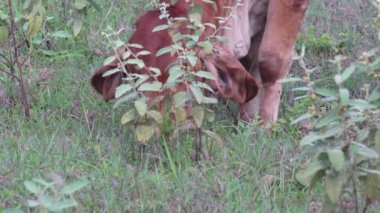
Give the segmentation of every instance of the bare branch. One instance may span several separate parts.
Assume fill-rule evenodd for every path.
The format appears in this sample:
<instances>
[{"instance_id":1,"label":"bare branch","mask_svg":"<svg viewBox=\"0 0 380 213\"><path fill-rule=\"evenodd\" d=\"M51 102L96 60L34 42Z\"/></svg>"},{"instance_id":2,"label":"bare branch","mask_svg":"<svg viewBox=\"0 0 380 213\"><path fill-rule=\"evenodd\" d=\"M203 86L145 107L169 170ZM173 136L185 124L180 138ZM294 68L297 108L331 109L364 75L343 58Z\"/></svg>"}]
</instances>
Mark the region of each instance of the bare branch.
<instances>
[{"instance_id":1,"label":"bare branch","mask_svg":"<svg viewBox=\"0 0 380 213\"><path fill-rule=\"evenodd\" d=\"M19 78L17 76L10 72L8 72L2 68L0 66L0 72L5 73L7 75L12 76L10 77L17 79L15 80L19 81Z\"/></svg>"}]
</instances>

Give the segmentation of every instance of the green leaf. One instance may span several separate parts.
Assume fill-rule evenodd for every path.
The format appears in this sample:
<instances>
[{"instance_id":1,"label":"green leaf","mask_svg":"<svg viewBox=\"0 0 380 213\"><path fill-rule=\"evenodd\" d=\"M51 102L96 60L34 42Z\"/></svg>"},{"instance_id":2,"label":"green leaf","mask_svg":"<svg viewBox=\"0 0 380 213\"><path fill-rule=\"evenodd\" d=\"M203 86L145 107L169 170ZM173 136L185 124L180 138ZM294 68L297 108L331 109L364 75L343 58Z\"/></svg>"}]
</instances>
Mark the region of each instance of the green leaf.
<instances>
[{"instance_id":1,"label":"green leaf","mask_svg":"<svg viewBox=\"0 0 380 213\"><path fill-rule=\"evenodd\" d=\"M116 88L115 97L116 98L118 98L125 94L125 93L130 91L132 88L133 87L129 84L122 84Z\"/></svg>"},{"instance_id":2,"label":"green leaf","mask_svg":"<svg viewBox=\"0 0 380 213\"><path fill-rule=\"evenodd\" d=\"M197 106L192 109L192 115L194 120L197 127L200 128L202 125L205 113L204 114L204 110L201 106Z\"/></svg>"},{"instance_id":3,"label":"green leaf","mask_svg":"<svg viewBox=\"0 0 380 213\"><path fill-rule=\"evenodd\" d=\"M8 30L8 27L6 26L0 26L0 44L3 43L7 42L8 40L8 32L9 34Z\"/></svg>"},{"instance_id":4,"label":"green leaf","mask_svg":"<svg viewBox=\"0 0 380 213\"><path fill-rule=\"evenodd\" d=\"M123 125L127 124L132 121L136 118L136 113L137 113L136 109L132 109L130 110L123 115L121 119L121 124Z\"/></svg>"},{"instance_id":5,"label":"green leaf","mask_svg":"<svg viewBox=\"0 0 380 213\"><path fill-rule=\"evenodd\" d=\"M371 174L367 176L367 177L364 181L364 191L365 195L372 199L380 199L380 175L378 174ZM376 167L376 171L380 171L380 167L379 163Z\"/></svg>"},{"instance_id":6,"label":"green leaf","mask_svg":"<svg viewBox=\"0 0 380 213\"><path fill-rule=\"evenodd\" d=\"M75 8L78 10L80 10L86 7L88 4L87 0L75 0L74 7Z\"/></svg>"},{"instance_id":7,"label":"green leaf","mask_svg":"<svg viewBox=\"0 0 380 213\"><path fill-rule=\"evenodd\" d=\"M174 95L174 100L175 106L176 108L181 107L188 101L192 99L190 94L186 92L179 92Z\"/></svg>"},{"instance_id":8,"label":"green leaf","mask_svg":"<svg viewBox=\"0 0 380 213\"><path fill-rule=\"evenodd\" d=\"M38 178L33 178L32 181L36 183L40 184L44 187L48 188L54 185L56 183L52 182L48 182L42 179Z\"/></svg>"},{"instance_id":9,"label":"green leaf","mask_svg":"<svg viewBox=\"0 0 380 213\"><path fill-rule=\"evenodd\" d=\"M200 15L202 14L194 13L189 13L189 19L190 21L195 23L195 25L196 25L200 24L202 16Z\"/></svg>"},{"instance_id":10,"label":"green leaf","mask_svg":"<svg viewBox=\"0 0 380 213\"><path fill-rule=\"evenodd\" d=\"M118 67L110 70L109 70L101 75L103 76L101 77L106 77L114 74L118 72L119 72L123 71Z\"/></svg>"},{"instance_id":11,"label":"green leaf","mask_svg":"<svg viewBox=\"0 0 380 213\"><path fill-rule=\"evenodd\" d=\"M146 83L144 83L137 89L140 91L160 91L162 86L162 83L160 82L154 81L156 82L148 83L150 82Z\"/></svg>"},{"instance_id":12,"label":"green leaf","mask_svg":"<svg viewBox=\"0 0 380 213\"><path fill-rule=\"evenodd\" d=\"M43 20L44 19L40 16L33 16L29 18L29 24L28 33L28 37L31 41L31 38L37 34L40 30L42 26Z\"/></svg>"},{"instance_id":13,"label":"green leaf","mask_svg":"<svg viewBox=\"0 0 380 213\"><path fill-rule=\"evenodd\" d=\"M307 92L311 90L313 88L309 87L297 87L292 89L293 93L295 91L302 91Z\"/></svg>"},{"instance_id":14,"label":"green leaf","mask_svg":"<svg viewBox=\"0 0 380 213\"><path fill-rule=\"evenodd\" d=\"M40 193L41 189L40 187L33 182L31 181L26 181L25 180L24 185L28 191L34 194L36 194Z\"/></svg>"},{"instance_id":15,"label":"green leaf","mask_svg":"<svg viewBox=\"0 0 380 213\"><path fill-rule=\"evenodd\" d=\"M341 75L338 75L338 74L334 76L334 81L335 79L336 84L338 84L338 85L342 83L342 79Z\"/></svg>"},{"instance_id":16,"label":"green leaf","mask_svg":"<svg viewBox=\"0 0 380 213\"><path fill-rule=\"evenodd\" d=\"M172 83L171 82L176 80L180 77L184 75L185 73L180 66L176 65L172 67L169 70L169 76L167 80L168 83Z\"/></svg>"},{"instance_id":17,"label":"green leaf","mask_svg":"<svg viewBox=\"0 0 380 213\"><path fill-rule=\"evenodd\" d=\"M153 110L149 110L148 112L147 110L147 115L155 120L157 123L162 124L163 122L163 118L160 112Z\"/></svg>"},{"instance_id":18,"label":"green leaf","mask_svg":"<svg viewBox=\"0 0 380 213\"><path fill-rule=\"evenodd\" d=\"M152 53L149 51L144 51L146 50L142 51L141 51L137 53L137 56L142 56L149 55Z\"/></svg>"},{"instance_id":19,"label":"green leaf","mask_svg":"<svg viewBox=\"0 0 380 213\"><path fill-rule=\"evenodd\" d=\"M71 38L72 36L69 32L65 31L57 31L52 34L53 37L62 38Z\"/></svg>"},{"instance_id":20,"label":"green leaf","mask_svg":"<svg viewBox=\"0 0 380 213\"><path fill-rule=\"evenodd\" d=\"M376 151L380 153L380 129L377 129L377 130L374 137L375 147L375 149L378 150Z\"/></svg>"},{"instance_id":21,"label":"green leaf","mask_svg":"<svg viewBox=\"0 0 380 213\"><path fill-rule=\"evenodd\" d=\"M366 129L361 129L357 134L357 141L359 142L363 142L366 138L367 140L367 138L369 134L369 129L368 129L364 128Z\"/></svg>"},{"instance_id":22,"label":"green leaf","mask_svg":"<svg viewBox=\"0 0 380 213\"><path fill-rule=\"evenodd\" d=\"M327 195L327 196L332 203L338 203L342 190L344 182L344 178L343 174L339 174L334 176L332 175L327 175L325 178L325 187Z\"/></svg>"},{"instance_id":23,"label":"green leaf","mask_svg":"<svg viewBox=\"0 0 380 213\"><path fill-rule=\"evenodd\" d=\"M194 67L197 61L197 57L196 56L191 54L192 55L188 55L187 58L188 62L189 60L190 65Z\"/></svg>"},{"instance_id":24,"label":"green leaf","mask_svg":"<svg viewBox=\"0 0 380 213\"><path fill-rule=\"evenodd\" d=\"M190 89L196 100L198 104L201 104L203 101L204 96L201 89L197 87L192 86L194 85L189 85Z\"/></svg>"},{"instance_id":25,"label":"green leaf","mask_svg":"<svg viewBox=\"0 0 380 213\"><path fill-rule=\"evenodd\" d=\"M339 88L339 93L341 102L343 105L347 105L349 101L349 90L345 88L341 88L340 90Z\"/></svg>"},{"instance_id":26,"label":"green leaf","mask_svg":"<svg viewBox=\"0 0 380 213\"><path fill-rule=\"evenodd\" d=\"M149 70L153 72L154 72L155 76L161 75L161 73L160 69L153 67L149 67Z\"/></svg>"},{"instance_id":27,"label":"green leaf","mask_svg":"<svg viewBox=\"0 0 380 213\"><path fill-rule=\"evenodd\" d=\"M293 82L302 81L302 78L296 77L289 77L287 78L281 79L276 82L280 83L284 83Z\"/></svg>"},{"instance_id":28,"label":"green leaf","mask_svg":"<svg viewBox=\"0 0 380 213\"><path fill-rule=\"evenodd\" d=\"M375 108L375 106L370 104L366 101L361 99L352 99L354 100L350 100L346 103L349 105L352 107L353 107L360 110L370 109Z\"/></svg>"},{"instance_id":29,"label":"green leaf","mask_svg":"<svg viewBox=\"0 0 380 213\"><path fill-rule=\"evenodd\" d=\"M169 28L169 25L165 24L161 25L159 25L155 27L152 31L153 32L155 32L165 30Z\"/></svg>"},{"instance_id":30,"label":"green leaf","mask_svg":"<svg viewBox=\"0 0 380 213\"><path fill-rule=\"evenodd\" d=\"M312 118L314 116L310 113L306 113L300 116L296 119L291 122L291 125L296 124L304 120Z\"/></svg>"},{"instance_id":31,"label":"green leaf","mask_svg":"<svg viewBox=\"0 0 380 213\"><path fill-rule=\"evenodd\" d=\"M28 207L33 208L37 207L37 206L41 204L37 201L33 200L28 200L27 203L28 203Z\"/></svg>"},{"instance_id":32,"label":"green leaf","mask_svg":"<svg viewBox=\"0 0 380 213\"><path fill-rule=\"evenodd\" d=\"M164 54L169 53L172 51L172 47L170 46L166 46L168 47L164 47L158 50L156 54L157 58L158 57Z\"/></svg>"},{"instance_id":33,"label":"green leaf","mask_svg":"<svg viewBox=\"0 0 380 213\"><path fill-rule=\"evenodd\" d=\"M143 98L136 100L134 103L135 107L137 111L140 116L144 116L147 110L147 106L146 102L144 98Z\"/></svg>"},{"instance_id":34,"label":"green leaf","mask_svg":"<svg viewBox=\"0 0 380 213\"><path fill-rule=\"evenodd\" d=\"M220 145L223 145L223 141L221 137L216 133L212 131L208 130L203 130L202 128L202 132L206 134L209 138L213 139L214 141Z\"/></svg>"},{"instance_id":35,"label":"green leaf","mask_svg":"<svg viewBox=\"0 0 380 213\"><path fill-rule=\"evenodd\" d=\"M300 143L302 147L303 146L308 145L312 145L312 143L319 140L323 140L325 139L333 136L338 137L343 131L342 127L338 126L333 127L335 128L331 128L324 132L311 132L302 139Z\"/></svg>"},{"instance_id":36,"label":"green leaf","mask_svg":"<svg viewBox=\"0 0 380 213\"><path fill-rule=\"evenodd\" d=\"M209 79L214 80L216 79L215 75L210 72L203 71L199 71L194 74L198 77Z\"/></svg>"},{"instance_id":37,"label":"green leaf","mask_svg":"<svg viewBox=\"0 0 380 213\"><path fill-rule=\"evenodd\" d=\"M318 104L323 105L330 103L335 102L338 100L336 97L324 97L326 98L322 98L318 100Z\"/></svg>"},{"instance_id":38,"label":"green leaf","mask_svg":"<svg viewBox=\"0 0 380 213\"><path fill-rule=\"evenodd\" d=\"M132 93L128 93L130 94L121 97L116 100L113 108L115 109L121 105L122 104L126 102L128 102L132 100L133 100L138 97L138 94L134 92Z\"/></svg>"},{"instance_id":39,"label":"green leaf","mask_svg":"<svg viewBox=\"0 0 380 213\"><path fill-rule=\"evenodd\" d=\"M49 205L47 206L48 210L52 211L53 212L59 212L64 210L65 209L71 208L76 206L79 204L76 201L70 198L71 199L67 199L60 201L52 202L51 205Z\"/></svg>"},{"instance_id":40,"label":"green leaf","mask_svg":"<svg viewBox=\"0 0 380 213\"><path fill-rule=\"evenodd\" d=\"M146 143L154 134L154 128L152 126L144 125L138 125L136 129L136 134L138 141L143 142L141 143Z\"/></svg>"},{"instance_id":41,"label":"green leaf","mask_svg":"<svg viewBox=\"0 0 380 213\"><path fill-rule=\"evenodd\" d=\"M328 97L336 97L336 91L332 89L328 88L316 88L315 91L316 94Z\"/></svg>"},{"instance_id":42,"label":"green leaf","mask_svg":"<svg viewBox=\"0 0 380 213\"><path fill-rule=\"evenodd\" d=\"M116 57L117 56L109 56L111 57L107 57L103 63L104 66L108 65L115 61Z\"/></svg>"},{"instance_id":43,"label":"green leaf","mask_svg":"<svg viewBox=\"0 0 380 213\"><path fill-rule=\"evenodd\" d=\"M215 98L214 98L203 96L202 101L202 103L207 104L216 104L217 103L217 99Z\"/></svg>"},{"instance_id":44,"label":"green leaf","mask_svg":"<svg viewBox=\"0 0 380 213\"><path fill-rule=\"evenodd\" d=\"M213 44L209 41L205 41L201 42L198 42L197 45L203 47L205 53L208 54L212 53L213 48Z\"/></svg>"},{"instance_id":45,"label":"green leaf","mask_svg":"<svg viewBox=\"0 0 380 213\"><path fill-rule=\"evenodd\" d=\"M74 36L76 36L80 33L82 26L82 20L78 19L80 18L75 18L77 19L74 19L73 26L73 32Z\"/></svg>"},{"instance_id":46,"label":"green leaf","mask_svg":"<svg viewBox=\"0 0 380 213\"><path fill-rule=\"evenodd\" d=\"M369 102L373 102L378 100L379 98L380 100L380 87L376 87L378 88L375 88L369 96L368 99Z\"/></svg>"},{"instance_id":47,"label":"green leaf","mask_svg":"<svg viewBox=\"0 0 380 213\"><path fill-rule=\"evenodd\" d=\"M330 162L333 167L336 171L340 172L344 169L345 163L345 157L343 151L340 149L329 149L327 152L329 159Z\"/></svg>"},{"instance_id":48,"label":"green leaf","mask_svg":"<svg viewBox=\"0 0 380 213\"><path fill-rule=\"evenodd\" d=\"M215 36L216 39L221 42L227 44L229 41L227 37L221 36Z\"/></svg>"},{"instance_id":49,"label":"green leaf","mask_svg":"<svg viewBox=\"0 0 380 213\"><path fill-rule=\"evenodd\" d=\"M131 52L129 51L127 51L123 53L122 59L125 60L131 56Z\"/></svg>"},{"instance_id":50,"label":"green leaf","mask_svg":"<svg viewBox=\"0 0 380 213\"><path fill-rule=\"evenodd\" d=\"M76 181L75 181L63 186L60 191L61 194L69 195L72 194L88 185L89 183L89 181L87 180L78 180Z\"/></svg>"},{"instance_id":51,"label":"green leaf","mask_svg":"<svg viewBox=\"0 0 380 213\"><path fill-rule=\"evenodd\" d=\"M189 20L185 17L175 17L171 20L176 21L183 22Z\"/></svg>"},{"instance_id":52,"label":"green leaf","mask_svg":"<svg viewBox=\"0 0 380 213\"><path fill-rule=\"evenodd\" d=\"M205 114L204 116L207 121L210 122L214 122L215 118L215 112L212 110L205 108L204 107Z\"/></svg>"},{"instance_id":53,"label":"green leaf","mask_svg":"<svg viewBox=\"0 0 380 213\"><path fill-rule=\"evenodd\" d=\"M363 144L357 143L353 143L350 150L352 154L360 155L361 156L366 158L367 159L377 159L379 158L379 154L374 150L370 148L369 148Z\"/></svg>"},{"instance_id":54,"label":"green leaf","mask_svg":"<svg viewBox=\"0 0 380 213\"><path fill-rule=\"evenodd\" d=\"M193 85L196 87L198 87L202 89L205 89L213 93L215 93L215 91L206 83L199 81L195 81L197 82L192 82L192 86Z\"/></svg>"},{"instance_id":55,"label":"green leaf","mask_svg":"<svg viewBox=\"0 0 380 213\"><path fill-rule=\"evenodd\" d=\"M303 169L297 172L296 175L296 180L302 184L303 185L310 188L314 186L314 184L320 180L321 180L325 173L325 171L328 167L328 163L324 162L326 161L315 160L305 169Z\"/></svg>"},{"instance_id":56,"label":"green leaf","mask_svg":"<svg viewBox=\"0 0 380 213\"><path fill-rule=\"evenodd\" d=\"M338 119L340 118L338 112L338 110L336 109L334 110L332 110L325 114L323 118L317 120L319 121L315 124L316 129L317 128L321 128L332 123Z\"/></svg>"},{"instance_id":57,"label":"green leaf","mask_svg":"<svg viewBox=\"0 0 380 213\"><path fill-rule=\"evenodd\" d=\"M181 123L186 120L187 116L187 113L185 109L181 107L180 108L176 108L174 114L175 112L175 118L177 123Z\"/></svg>"},{"instance_id":58,"label":"green leaf","mask_svg":"<svg viewBox=\"0 0 380 213\"><path fill-rule=\"evenodd\" d=\"M148 75L139 75L135 74L138 78L138 79L135 83L135 87L137 87L146 81L149 77Z\"/></svg>"},{"instance_id":59,"label":"green leaf","mask_svg":"<svg viewBox=\"0 0 380 213\"><path fill-rule=\"evenodd\" d=\"M209 27L215 30L216 30L216 25L211 23L204 23L204 25Z\"/></svg>"},{"instance_id":60,"label":"green leaf","mask_svg":"<svg viewBox=\"0 0 380 213\"><path fill-rule=\"evenodd\" d=\"M129 47L138 48L136 49L141 49L144 47L140 44L134 43L128 44Z\"/></svg>"},{"instance_id":61,"label":"green leaf","mask_svg":"<svg viewBox=\"0 0 380 213\"><path fill-rule=\"evenodd\" d=\"M353 65L349 66L349 67L345 69L341 75L341 81L343 82L347 80L352 74L355 70L355 66Z\"/></svg>"},{"instance_id":62,"label":"green leaf","mask_svg":"<svg viewBox=\"0 0 380 213\"><path fill-rule=\"evenodd\" d=\"M186 48L190 49L194 47L193 46L197 43L195 41L191 40L189 41L187 41L185 45L186 47Z\"/></svg>"},{"instance_id":63,"label":"green leaf","mask_svg":"<svg viewBox=\"0 0 380 213\"><path fill-rule=\"evenodd\" d=\"M143 60L137 59L129 59L125 62L128 64L132 64L137 65L138 68L141 69L145 67L145 64Z\"/></svg>"}]
</instances>

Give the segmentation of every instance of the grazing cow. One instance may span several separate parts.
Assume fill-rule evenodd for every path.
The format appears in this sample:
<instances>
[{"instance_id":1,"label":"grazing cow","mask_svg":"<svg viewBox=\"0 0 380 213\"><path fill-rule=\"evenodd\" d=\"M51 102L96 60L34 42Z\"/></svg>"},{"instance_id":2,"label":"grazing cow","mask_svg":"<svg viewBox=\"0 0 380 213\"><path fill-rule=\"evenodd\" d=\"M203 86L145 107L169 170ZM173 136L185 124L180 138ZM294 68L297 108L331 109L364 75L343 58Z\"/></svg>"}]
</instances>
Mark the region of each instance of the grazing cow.
<instances>
[{"instance_id":1,"label":"grazing cow","mask_svg":"<svg viewBox=\"0 0 380 213\"><path fill-rule=\"evenodd\" d=\"M225 97L233 100L240 104L244 104L256 96L258 89L257 85L254 79L234 55L226 50L226 47L216 42L214 48L214 54L206 55L203 50L198 52L198 63L202 64L210 72L216 76L216 80L208 83L215 88ZM161 13L160 10L150 10L136 20L136 30L130 38L129 43L134 43L141 44L146 50L152 53L149 55L143 55L138 58L143 60L146 67L155 67L161 69L161 74L157 79L164 83L168 77L168 67L177 61L176 57L168 53L157 57L156 53L162 48L173 44L169 30L165 30L153 32L154 27L168 23L165 19L158 19ZM115 68L118 66L118 59L112 62L99 68L91 78L91 82L96 91L103 95L106 101L115 98L115 89L120 84L123 73L119 72L113 74L105 77L101 76L106 72ZM218 27L219 23L217 17L222 17L227 15L228 10L221 7L225 5L218 5L215 9L213 4L206 3L202 0L195 0L195 3L201 5L203 9L203 15L201 19L202 23L211 23ZM171 18L184 17L188 17L188 12L191 4L187 1L179 1L175 4L168 7L167 10ZM143 69L139 70L134 66L127 64L126 67L129 72L147 74L150 70ZM212 27L207 27L199 38L202 40L213 33ZM183 34L189 34L190 30L186 27L189 23L185 22L177 28ZM140 49L129 47L135 56ZM153 93L149 93L148 96L152 98L161 94ZM118 54L122 55L125 50L121 49ZM233 1L229 4L232 6ZM162 91L164 93L169 91Z\"/></svg>"},{"instance_id":2,"label":"grazing cow","mask_svg":"<svg viewBox=\"0 0 380 213\"><path fill-rule=\"evenodd\" d=\"M290 70L292 59L292 53L298 31L302 22L308 2L308 0L213 0L217 7L217 11L201 0L193 0L192 2L202 5L205 9L202 19L203 23L218 23L216 17L226 16L224 6L233 6L237 1L244 5L237 8L234 14L238 19L229 19L227 26L233 30L223 30L220 34L230 39L227 45L219 44L218 48L224 53L217 57L208 58L209 70L218 76L216 83L221 94L240 103L239 115L241 119L249 121L258 115L263 123L268 123L277 120L282 85L276 81L286 76ZM160 32L152 37L151 31L154 26L164 23L157 19L159 11L150 11L137 20L136 31L129 42L134 43L140 43L154 54L161 47L169 45L171 41L167 32ZM105 78L101 78L102 73L117 66L116 62L99 69L92 78L92 83L96 90L103 95L106 100L114 97L115 88L120 82L121 72ZM186 16L190 0L179 0L167 10L173 16ZM175 59L168 55L157 58L148 56L143 60L149 65L164 68ZM233 57L240 59L241 63L252 73L256 80L260 80L260 88L258 96L250 101L257 93L257 86L252 77L247 75L240 65ZM210 29L205 31L205 37L211 33ZM226 80L224 73L228 73L230 80ZM164 73L161 81L166 81ZM168 2L170 0L160 0Z\"/></svg>"},{"instance_id":3,"label":"grazing cow","mask_svg":"<svg viewBox=\"0 0 380 213\"><path fill-rule=\"evenodd\" d=\"M245 6L237 8L236 15L239 19L231 19L228 24L232 31L226 31L225 34L230 40L228 50L238 57L245 66L260 84L258 96L249 102L241 105L239 112L239 117L244 120L248 121L258 115L263 123L270 123L277 119L282 86L278 81L286 76L290 70L292 59L292 54L296 39L298 33L308 4L308 0L241 0L241 3Z\"/></svg>"}]
</instances>

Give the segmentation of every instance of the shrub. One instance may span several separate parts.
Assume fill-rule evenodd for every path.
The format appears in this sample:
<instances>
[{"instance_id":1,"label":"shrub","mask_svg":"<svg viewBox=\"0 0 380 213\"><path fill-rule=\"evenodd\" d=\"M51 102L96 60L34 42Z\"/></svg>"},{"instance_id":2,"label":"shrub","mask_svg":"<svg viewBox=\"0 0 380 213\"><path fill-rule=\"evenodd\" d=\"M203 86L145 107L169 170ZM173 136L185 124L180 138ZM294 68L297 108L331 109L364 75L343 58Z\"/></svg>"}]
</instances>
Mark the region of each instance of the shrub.
<instances>
[{"instance_id":1,"label":"shrub","mask_svg":"<svg viewBox=\"0 0 380 213\"><path fill-rule=\"evenodd\" d=\"M365 212L370 199L380 199L380 189L378 184L380 180L380 163L379 159L380 147L380 74L379 70L380 64L380 56L377 48L363 53L361 58L347 66L343 65L346 57L339 55L329 62L336 66L338 71L335 75L321 79L314 75L314 70L308 69L302 59L303 54L297 59L306 74L301 78L293 78L288 80L303 81L305 85L296 89L298 91L304 91L304 95L298 97L298 99L306 99L312 102L309 111L293 121L292 124L308 119L312 122L312 130L300 141L306 155L312 158L306 167L299 170L296 175L296 179L305 186L312 188L318 181L324 181L325 200L323 206L324 212L332 212L339 208L346 208L344 203L348 200L354 202L355 212L359 212L360 205ZM353 73L367 76L367 83L361 85L361 92L354 97L345 85L346 80L353 77ZM361 206L360 199L363 195L367 198L365 204ZM326 87L326 82L336 82L332 87ZM379 9L379 2L373 2Z\"/></svg>"},{"instance_id":2,"label":"shrub","mask_svg":"<svg viewBox=\"0 0 380 213\"><path fill-rule=\"evenodd\" d=\"M139 56L152 54L148 51L144 50L143 46L139 44L125 44L120 39L120 32L109 31L104 33L110 43L114 44L115 55L107 59L103 64L108 64L116 59L120 64L130 64L135 65L140 69L150 70L150 74L143 74L131 73L123 66L119 66L115 69L109 71L102 76L106 76L118 72L123 72L126 76L123 80L123 84L116 88L116 99L115 108L125 103L129 109L121 118L121 124L133 124L136 135L137 141L147 143L155 134L163 136L168 136L173 139L178 137L182 132L190 129L194 129L198 132L196 137L198 142L197 149L200 149L200 143L202 138L201 133L203 133L209 137L220 140L217 134L207 129L204 123L213 121L215 117L214 112L206 105L217 103L217 99L206 94L205 90L212 94L214 91L206 84L197 80L197 78L202 78L214 80L215 76L212 73L201 70L196 66L198 54L201 50L206 54L211 54L214 46L214 42L225 42L225 38L218 35L218 32L232 15L225 17L219 17L221 25L218 29L213 23L201 23L202 12L202 8L194 4L190 10L188 18L172 18L166 9L168 5L164 3L160 5L161 14L160 18L165 19L168 23L154 27L153 32L164 30L168 30L172 36L173 45L161 48L155 55L158 56L165 54L171 54L177 56L177 61L173 66L169 67L169 77L163 85L157 78L161 73L160 69L153 67L147 67ZM177 26L188 22L187 28L193 31L189 34L181 34ZM214 29L214 33L202 40L200 39L206 27ZM160 110L155 107L157 102L165 102L165 113L161 114ZM127 48L122 57L118 56L118 48ZM160 95L154 99L147 96L147 92L152 92ZM136 55L129 49L131 47L141 49ZM186 90L177 90L177 86L185 86ZM133 103L132 107L127 103ZM238 2L235 7L240 6Z\"/></svg>"}]
</instances>

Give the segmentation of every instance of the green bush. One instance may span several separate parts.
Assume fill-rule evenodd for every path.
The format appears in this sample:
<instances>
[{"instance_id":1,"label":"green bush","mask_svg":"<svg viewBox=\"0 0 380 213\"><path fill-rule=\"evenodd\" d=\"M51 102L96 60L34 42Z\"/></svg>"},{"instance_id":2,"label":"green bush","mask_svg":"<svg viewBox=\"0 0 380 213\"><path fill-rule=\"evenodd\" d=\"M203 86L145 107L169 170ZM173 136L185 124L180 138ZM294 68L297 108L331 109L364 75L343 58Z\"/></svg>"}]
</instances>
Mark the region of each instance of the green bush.
<instances>
[{"instance_id":1,"label":"green bush","mask_svg":"<svg viewBox=\"0 0 380 213\"><path fill-rule=\"evenodd\" d=\"M380 71L380 56L377 48L368 52L364 52L361 58L345 66L343 62L348 58L340 55L335 56L335 59L330 61L339 72L322 79L315 75L315 70L308 69L301 56L298 60L305 73L304 77L288 79L304 82L304 86L295 89L299 91L304 91L303 95L299 96L298 99L304 99L312 101L312 105L308 111L292 122L294 124L304 120L309 120L312 124L312 129L300 142L305 149L307 160L311 158L309 163L297 172L296 179L305 186L312 188L318 181L323 181L326 195L323 206L324 212L332 212L344 207L344 199L353 200L356 211L360 208L366 209L371 199L380 199L380 163L379 159L380 147ZM368 80L358 88L362 92L354 94L346 87L346 81L352 77L354 73L366 75ZM325 86L331 84L325 82L335 82L329 87ZM379 2L374 3L379 9ZM365 202L360 202L365 198Z\"/></svg>"}]
</instances>

